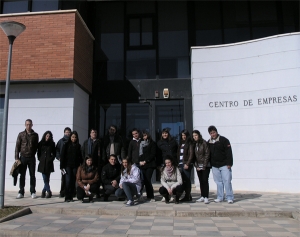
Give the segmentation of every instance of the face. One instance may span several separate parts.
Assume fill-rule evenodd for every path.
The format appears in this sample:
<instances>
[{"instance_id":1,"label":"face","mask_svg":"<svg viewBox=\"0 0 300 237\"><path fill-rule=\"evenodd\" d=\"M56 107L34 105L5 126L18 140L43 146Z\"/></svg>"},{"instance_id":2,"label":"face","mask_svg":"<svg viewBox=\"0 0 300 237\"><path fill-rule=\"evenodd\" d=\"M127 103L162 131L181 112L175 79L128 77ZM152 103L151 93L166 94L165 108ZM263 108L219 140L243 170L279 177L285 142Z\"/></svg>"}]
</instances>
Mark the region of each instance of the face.
<instances>
[{"instance_id":1,"label":"face","mask_svg":"<svg viewBox=\"0 0 300 237\"><path fill-rule=\"evenodd\" d=\"M86 160L86 164L89 166L93 165L92 164L92 160L93 159L89 158Z\"/></svg>"},{"instance_id":2,"label":"face","mask_svg":"<svg viewBox=\"0 0 300 237\"><path fill-rule=\"evenodd\" d=\"M123 167L126 168L127 168L128 164L127 160L123 160L122 163Z\"/></svg>"},{"instance_id":3,"label":"face","mask_svg":"<svg viewBox=\"0 0 300 237\"><path fill-rule=\"evenodd\" d=\"M218 137L218 133L217 132L213 130L214 131L212 131L209 133L212 139L216 139Z\"/></svg>"},{"instance_id":4,"label":"face","mask_svg":"<svg viewBox=\"0 0 300 237\"><path fill-rule=\"evenodd\" d=\"M71 137L71 140L74 144L77 140L77 137L74 133Z\"/></svg>"},{"instance_id":5,"label":"face","mask_svg":"<svg viewBox=\"0 0 300 237\"><path fill-rule=\"evenodd\" d=\"M194 141L198 141L199 139L199 137L197 133L193 133L193 137Z\"/></svg>"},{"instance_id":6,"label":"face","mask_svg":"<svg viewBox=\"0 0 300 237\"><path fill-rule=\"evenodd\" d=\"M114 135L116 133L116 129L114 127L110 127L109 129L109 133L110 135Z\"/></svg>"},{"instance_id":7,"label":"face","mask_svg":"<svg viewBox=\"0 0 300 237\"><path fill-rule=\"evenodd\" d=\"M162 132L162 137L163 139L167 139L169 135L167 132Z\"/></svg>"},{"instance_id":8,"label":"face","mask_svg":"<svg viewBox=\"0 0 300 237\"><path fill-rule=\"evenodd\" d=\"M133 138L138 139L139 137L139 135L137 131L132 131L132 134Z\"/></svg>"},{"instance_id":9,"label":"face","mask_svg":"<svg viewBox=\"0 0 300 237\"><path fill-rule=\"evenodd\" d=\"M90 133L90 136L92 140L96 139L97 135L97 131L96 130L92 130Z\"/></svg>"},{"instance_id":10,"label":"face","mask_svg":"<svg viewBox=\"0 0 300 237\"><path fill-rule=\"evenodd\" d=\"M116 163L116 158L112 156L109 158L109 162L111 165L115 165Z\"/></svg>"},{"instance_id":11,"label":"face","mask_svg":"<svg viewBox=\"0 0 300 237\"><path fill-rule=\"evenodd\" d=\"M50 133L46 134L45 139L45 141L48 141L50 138L50 134L48 134Z\"/></svg>"},{"instance_id":12,"label":"face","mask_svg":"<svg viewBox=\"0 0 300 237\"><path fill-rule=\"evenodd\" d=\"M143 134L143 140L145 140L145 142L148 138L147 134Z\"/></svg>"},{"instance_id":13,"label":"face","mask_svg":"<svg viewBox=\"0 0 300 237\"><path fill-rule=\"evenodd\" d=\"M25 127L27 131L31 131L33 125L30 121L26 121L25 123Z\"/></svg>"},{"instance_id":14,"label":"face","mask_svg":"<svg viewBox=\"0 0 300 237\"><path fill-rule=\"evenodd\" d=\"M171 160L167 159L166 158L165 163L166 167L171 167L172 165L172 164Z\"/></svg>"},{"instance_id":15,"label":"face","mask_svg":"<svg viewBox=\"0 0 300 237\"><path fill-rule=\"evenodd\" d=\"M69 137L71 133L71 131L70 130L66 130L64 133L64 135Z\"/></svg>"},{"instance_id":16,"label":"face","mask_svg":"<svg viewBox=\"0 0 300 237\"><path fill-rule=\"evenodd\" d=\"M186 140L186 136L183 132L182 134L182 140L185 141Z\"/></svg>"}]
</instances>

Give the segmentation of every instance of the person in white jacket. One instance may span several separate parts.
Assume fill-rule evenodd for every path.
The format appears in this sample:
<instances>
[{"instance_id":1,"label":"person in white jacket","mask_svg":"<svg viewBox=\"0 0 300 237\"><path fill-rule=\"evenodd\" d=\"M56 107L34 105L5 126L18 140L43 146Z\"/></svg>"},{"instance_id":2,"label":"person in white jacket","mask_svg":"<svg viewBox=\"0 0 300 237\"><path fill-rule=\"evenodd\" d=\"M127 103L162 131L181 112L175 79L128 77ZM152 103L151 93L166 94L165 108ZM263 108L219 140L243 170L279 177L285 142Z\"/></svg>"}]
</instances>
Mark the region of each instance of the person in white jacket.
<instances>
[{"instance_id":1,"label":"person in white jacket","mask_svg":"<svg viewBox=\"0 0 300 237\"><path fill-rule=\"evenodd\" d=\"M169 203L170 199L170 196L174 195L176 196L175 200L175 204L179 204L179 199L183 192L182 179L181 173L180 172L178 168L173 165L172 157L171 156L167 156L165 160L165 163L161 173L161 181L162 187L160 187L159 192L165 199L165 203Z\"/></svg>"},{"instance_id":2,"label":"person in white jacket","mask_svg":"<svg viewBox=\"0 0 300 237\"><path fill-rule=\"evenodd\" d=\"M125 196L126 195L128 202L127 200L126 206L130 206L134 205L133 197L134 195L138 196L142 195L140 194L141 188L141 182L140 169L134 164L130 164L132 163L126 158L122 159L122 160L121 175L121 177L119 185L119 189L116 190L115 195L116 197L121 198Z\"/></svg>"}]
</instances>

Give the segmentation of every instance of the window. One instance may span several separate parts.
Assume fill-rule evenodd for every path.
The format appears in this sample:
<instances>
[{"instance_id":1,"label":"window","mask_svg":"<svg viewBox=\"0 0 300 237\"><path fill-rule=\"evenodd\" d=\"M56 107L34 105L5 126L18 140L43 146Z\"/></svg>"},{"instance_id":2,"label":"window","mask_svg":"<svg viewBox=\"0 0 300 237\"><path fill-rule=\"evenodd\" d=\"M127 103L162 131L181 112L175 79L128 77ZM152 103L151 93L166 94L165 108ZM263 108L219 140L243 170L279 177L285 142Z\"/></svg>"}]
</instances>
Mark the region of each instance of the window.
<instances>
[{"instance_id":1,"label":"window","mask_svg":"<svg viewBox=\"0 0 300 237\"><path fill-rule=\"evenodd\" d=\"M43 0L32 0L32 12L43 11L59 10L58 9L59 0L53 0L49 1Z\"/></svg>"},{"instance_id":2,"label":"window","mask_svg":"<svg viewBox=\"0 0 300 237\"><path fill-rule=\"evenodd\" d=\"M29 10L28 7L28 0L18 0L14 1L3 1L3 8L2 12L3 14L14 13L27 12Z\"/></svg>"}]
</instances>

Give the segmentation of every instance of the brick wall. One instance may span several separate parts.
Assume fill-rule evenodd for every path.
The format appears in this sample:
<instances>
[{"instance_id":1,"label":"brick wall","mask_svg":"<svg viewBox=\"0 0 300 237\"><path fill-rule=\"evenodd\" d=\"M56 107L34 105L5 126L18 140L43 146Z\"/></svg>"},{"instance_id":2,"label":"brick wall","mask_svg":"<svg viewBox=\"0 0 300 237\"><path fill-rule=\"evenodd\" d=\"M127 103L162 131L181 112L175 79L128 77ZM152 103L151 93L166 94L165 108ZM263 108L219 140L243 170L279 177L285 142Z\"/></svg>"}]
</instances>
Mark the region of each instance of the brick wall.
<instances>
[{"instance_id":1,"label":"brick wall","mask_svg":"<svg viewBox=\"0 0 300 237\"><path fill-rule=\"evenodd\" d=\"M16 39L13 46L11 77L11 81L34 80L54 80L73 79L90 92L92 92L92 81L93 39L89 34L77 12L75 11L65 11L49 13L28 13L20 14L0 15L0 22L10 20L22 23L26 26L26 30L20 35ZM0 81L4 81L6 76L8 53L8 39L2 30L0 30ZM83 51L82 48L89 52L84 59L76 59L76 57L81 57L83 53L76 53ZM80 66L80 70L75 67ZM74 38L78 36L79 40Z\"/></svg>"}]
</instances>

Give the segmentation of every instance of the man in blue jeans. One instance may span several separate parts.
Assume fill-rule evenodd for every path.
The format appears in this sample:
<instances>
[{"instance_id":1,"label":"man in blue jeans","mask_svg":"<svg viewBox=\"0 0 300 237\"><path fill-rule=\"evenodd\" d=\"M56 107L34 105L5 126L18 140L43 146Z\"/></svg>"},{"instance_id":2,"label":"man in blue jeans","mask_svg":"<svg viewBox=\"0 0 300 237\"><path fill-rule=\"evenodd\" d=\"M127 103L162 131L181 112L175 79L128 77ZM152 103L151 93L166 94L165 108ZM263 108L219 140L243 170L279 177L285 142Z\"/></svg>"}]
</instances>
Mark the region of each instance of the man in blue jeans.
<instances>
[{"instance_id":1,"label":"man in blue jeans","mask_svg":"<svg viewBox=\"0 0 300 237\"><path fill-rule=\"evenodd\" d=\"M231 168L233 164L233 159L231 145L228 139L224 137L219 135L215 126L209 126L208 131L211 137L208 141L209 146L210 150L210 156L213 176L214 180L217 185L217 199L213 200L217 203L222 202L224 198L224 188L225 186L226 198L228 203L232 205L234 198L231 181L232 179L232 170Z\"/></svg>"},{"instance_id":2,"label":"man in blue jeans","mask_svg":"<svg viewBox=\"0 0 300 237\"><path fill-rule=\"evenodd\" d=\"M19 133L16 143L15 152L15 160L21 160L20 173L20 189L18 194L17 199L23 198L24 196L25 179L27 167L28 167L30 176L30 190L31 196L34 200L36 197L36 189L35 191L36 183L35 171L36 165L36 160L35 156L37 149L39 138L38 134L32 129L33 124L31 119L27 119L25 122L25 130Z\"/></svg>"}]
</instances>

